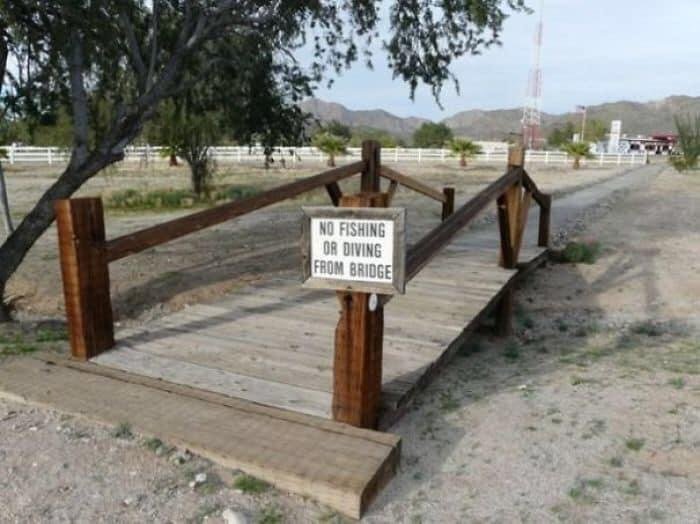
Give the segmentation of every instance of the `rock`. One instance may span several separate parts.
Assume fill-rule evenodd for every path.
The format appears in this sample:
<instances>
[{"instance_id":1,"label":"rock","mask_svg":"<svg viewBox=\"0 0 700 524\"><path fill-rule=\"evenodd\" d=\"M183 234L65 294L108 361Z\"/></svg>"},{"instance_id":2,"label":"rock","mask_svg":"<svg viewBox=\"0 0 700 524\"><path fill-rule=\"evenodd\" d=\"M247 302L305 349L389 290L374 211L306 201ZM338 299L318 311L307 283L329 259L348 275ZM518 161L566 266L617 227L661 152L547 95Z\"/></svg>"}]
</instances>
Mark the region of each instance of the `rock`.
<instances>
[{"instance_id":1,"label":"rock","mask_svg":"<svg viewBox=\"0 0 700 524\"><path fill-rule=\"evenodd\" d=\"M202 472L195 475L194 480L189 483L190 488L195 488L203 484L207 481L207 474Z\"/></svg>"},{"instance_id":2,"label":"rock","mask_svg":"<svg viewBox=\"0 0 700 524\"><path fill-rule=\"evenodd\" d=\"M239 512L235 511L231 509L227 509L222 512L222 517L225 523L226 524L247 524L248 520L245 515Z\"/></svg>"},{"instance_id":3,"label":"rock","mask_svg":"<svg viewBox=\"0 0 700 524\"><path fill-rule=\"evenodd\" d=\"M183 464L189 461L192 457L191 453L187 450L177 450L171 458L171 461L177 464Z\"/></svg>"}]
</instances>

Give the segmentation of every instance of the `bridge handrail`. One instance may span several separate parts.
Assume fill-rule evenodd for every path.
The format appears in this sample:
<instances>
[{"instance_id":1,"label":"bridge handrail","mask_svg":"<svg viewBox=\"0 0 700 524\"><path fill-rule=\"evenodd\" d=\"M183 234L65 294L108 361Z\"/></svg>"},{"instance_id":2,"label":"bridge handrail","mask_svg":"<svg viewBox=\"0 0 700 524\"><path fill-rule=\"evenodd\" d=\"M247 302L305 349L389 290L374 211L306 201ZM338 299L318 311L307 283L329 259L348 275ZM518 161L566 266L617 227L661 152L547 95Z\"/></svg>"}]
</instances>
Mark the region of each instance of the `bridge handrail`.
<instances>
[{"instance_id":1,"label":"bridge handrail","mask_svg":"<svg viewBox=\"0 0 700 524\"><path fill-rule=\"evenodd\" d=\"M551 205L551 196L540 191L532 179L521 166L511 166L507 172L468 201L410 248L406 261L406 280L411 280L465 227L494 200L499 200L499 222L503 222L504 217L500 216L502 209L506 207L506 203L500 201L509 189L523 187L527 195L531 195L540 207L540 217L538 245L546 247L548 243L549 233L549 217ZM517 252L520 240L515 241L516 246L512 246L510 240L511 228L521 229L518 235L522 234L527 216L516 218L517 224L501 224L502 250L515 247L515 263L517 263ZM524 208L527 213L529 202Z\"/></svg>"},{"instance_id":2,"label":"bridge handrail","mask_svg":"<svg viewBox=\"0 0 700 524\"><path fill-rule=\"evenodd\" d=\"M106 241L106 251L107 261L111 262L192 233L296 196L317 188L326 186L334 201L338 191L337 182L343 179L362 172L365 167L365 161L359 161L325 171L319 174L279 186L254 196L221 205L181 217Z\"/></svg>"}]
</instances>

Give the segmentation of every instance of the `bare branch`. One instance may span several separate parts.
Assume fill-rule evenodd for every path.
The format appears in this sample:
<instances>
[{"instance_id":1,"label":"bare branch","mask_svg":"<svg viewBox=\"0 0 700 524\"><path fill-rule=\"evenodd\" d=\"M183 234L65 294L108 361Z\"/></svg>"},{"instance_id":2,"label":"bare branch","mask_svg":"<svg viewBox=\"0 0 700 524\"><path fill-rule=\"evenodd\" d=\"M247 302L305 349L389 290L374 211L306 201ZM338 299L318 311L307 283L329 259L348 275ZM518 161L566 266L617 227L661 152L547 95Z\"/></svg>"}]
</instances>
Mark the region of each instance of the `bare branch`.
<instances>
[{"instance_id":1,"label":"bare branch","mask_svg":"<svg viewBox=\"0 0 700 524\"><path fill-rule=\"evenodd\" d=\"M150 89L155 71L155 67L158 51L158 41L157 37L159 29L160 15L160 0L153 0L153 7L152 24L151 51L150 60L146 80L146 89Z\"/></svg>"},{"instance_id":2,"label":"bare branch","mask_svg":"<svg viewBox=\"0 0 700 524\"><path fill-rule=\"evenodd\" d=\"M119 19L126 35L129 53L134 67L140 82L142 86L146 87L147 73L145 65L142 58L140 48L135 34L133 25L126 14L124 12L120 12Z\"/></svg>"}]
</instances>

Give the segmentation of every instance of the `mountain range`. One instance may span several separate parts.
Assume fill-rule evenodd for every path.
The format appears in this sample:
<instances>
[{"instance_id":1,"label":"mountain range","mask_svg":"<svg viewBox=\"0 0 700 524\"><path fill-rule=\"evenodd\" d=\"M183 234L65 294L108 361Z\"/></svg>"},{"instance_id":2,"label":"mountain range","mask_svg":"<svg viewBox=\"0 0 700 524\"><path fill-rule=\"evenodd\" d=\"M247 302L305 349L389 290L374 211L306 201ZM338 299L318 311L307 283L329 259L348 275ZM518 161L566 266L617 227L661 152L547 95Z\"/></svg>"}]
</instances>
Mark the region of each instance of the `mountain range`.
<instances>
[{"instance_id":1,"label":"mountain range","mask_svg":"<svg viewBox=\"0 0 700 524\"><path fill-rule=\"evenodd\" d=\"M661 100L646 102L620 101L587 106L587 118L601 121L608 128L611 120L622 120L622 132L628 135L664 133L673 133L675 128L673 118L674 114L700 113L700 97L682 96L670 96ZM303 110L310 113L321 122L337 121L352 127L367 127L383 130L401 138L409 138L416 129L429 120L417 117L399 117L381 109L365 110L351 110L340 104L312 98L303 101L300 105ZM459 112L441 121L451 128L456 135L483 140L504 140L512 133L519 133L522 109L479 110L475 109ZM544 136L552 129L569 121L580 122L581 115L575 113L553 114L541 113Z\"/></svg>"}]
</instances>

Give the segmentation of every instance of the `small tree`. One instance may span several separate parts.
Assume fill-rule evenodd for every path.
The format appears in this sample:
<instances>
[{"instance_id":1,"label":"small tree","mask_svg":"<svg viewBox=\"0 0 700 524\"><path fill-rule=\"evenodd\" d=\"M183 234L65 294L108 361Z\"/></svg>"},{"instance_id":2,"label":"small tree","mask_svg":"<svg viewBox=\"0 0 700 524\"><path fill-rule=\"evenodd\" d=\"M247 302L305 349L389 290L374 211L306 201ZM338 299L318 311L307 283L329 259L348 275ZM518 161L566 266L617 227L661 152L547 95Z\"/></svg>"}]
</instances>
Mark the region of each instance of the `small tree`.
<instances>
[{"instance_id":1,"label":"small tree","mask_svg":"<svg viewBox=\"0 0 700 524\"><path fill-rule=\"evenodd\" d=\"M452 130L446 125L442 123L425 122L413 133L413 141L415 146L423 148L440 147L453 138Z\"/></svg>"},{"instance_id":2,"label":"small tree","mask_svg":"<svg viewBox=\"0 0 700 524\"><path fill-rule=\"evenodd\" d=\"M679 171L696 168L700 159L700 113L693 115L675 115L674 120L678 135L678 143L680 150L680 155L672 155L671 160L674 167Z\"/></svg>"},{"instance_id":3,"label":"small tree","mask_svg":"<svg viewBox=\"0 0 700 524\"><path fill-rule=\"evenodd\" d=\"M335 167L335 157L339 155L343 155L347 153L346 146L347 142L344 138L324 132L315 135L312 140L312 144L324 153L328 155L327 165L330 167Z\"/></svg>"},{"instance_id":4,"label":"small tree","mask_svg":"<svg viewBox=\"0 0 700 524\"><path fill-rule=\"evenodd\" d=\"M467 159L472 158L476 155L482 152L481 146L465 138L456 138L450 141L449 146L453 154L460 157L460 167L467 167Z\"/></svg>"},{"instance_id":5,"label":"small tree","mask_svg":"<svg viewBox=\"0 0 700 524\"><path fill-rule=\"evenodd\" d=\"M592 154L590 152L590 144L586 142L569 142L564 145L562 149L569 155L573 157L573 169L579 169L581 164L580 165L581 158L592 158Z\"/></svg>"}]
</instances>

